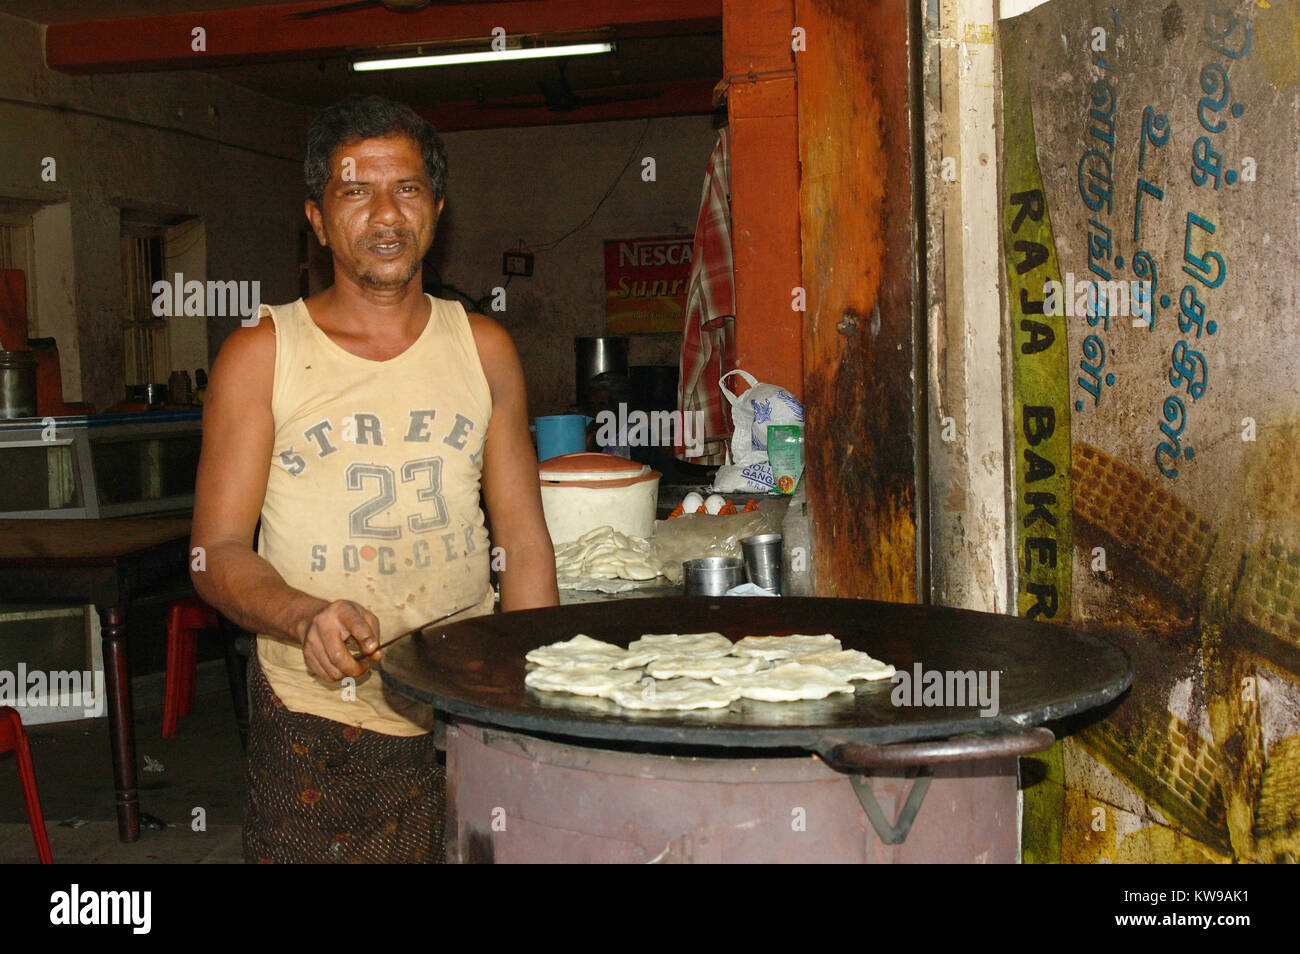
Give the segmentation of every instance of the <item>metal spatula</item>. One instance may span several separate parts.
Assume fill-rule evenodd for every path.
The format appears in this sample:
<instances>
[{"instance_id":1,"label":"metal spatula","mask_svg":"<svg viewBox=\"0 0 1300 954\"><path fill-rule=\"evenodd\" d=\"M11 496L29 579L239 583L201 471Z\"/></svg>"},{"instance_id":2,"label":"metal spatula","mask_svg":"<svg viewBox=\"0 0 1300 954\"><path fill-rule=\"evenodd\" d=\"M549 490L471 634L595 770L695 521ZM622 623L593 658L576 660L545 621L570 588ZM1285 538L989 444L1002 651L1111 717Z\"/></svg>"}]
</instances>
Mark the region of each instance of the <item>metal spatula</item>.
<instances>
[{"instance_id":1,"label":"metal spatula","mask_svg":"<svg viewBox=\"0 0 1300 954\"><path fill-rule=\"evenodd\" d=\"M466 611L479 604L476 603L461 607L393 637L383 642L376 648L376 652L386 648L399 641L424 630L436 624ZM358 641L352 635L345 640L345 646L353 657L358 660L366 657Z\"/></svg>"}]
</instances>

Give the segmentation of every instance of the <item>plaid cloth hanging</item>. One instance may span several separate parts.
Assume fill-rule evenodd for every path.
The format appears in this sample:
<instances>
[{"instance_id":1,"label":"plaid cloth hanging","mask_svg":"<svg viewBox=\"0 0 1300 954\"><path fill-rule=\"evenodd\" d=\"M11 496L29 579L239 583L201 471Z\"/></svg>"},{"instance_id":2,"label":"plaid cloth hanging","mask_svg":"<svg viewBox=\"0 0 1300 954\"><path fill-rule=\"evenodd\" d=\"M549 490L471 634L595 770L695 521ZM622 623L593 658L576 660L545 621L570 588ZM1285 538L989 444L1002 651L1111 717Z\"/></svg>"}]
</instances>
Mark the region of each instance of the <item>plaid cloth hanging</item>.
<instances>
[{"instance_id":1,"label":"plaid cloth hanging","mask_svg":"<svg viewBox=\"0 0 1300 954\"><path fill-rule=\"evenodd\" d=\"M686 421L688 415L703 412L703 440L720 437L730 432L729 404L722 399L719 377L736 367L734 331L735 304L731 233L728 129L723 126L708 164L693 245L692 268L688 285L679 381L678 407ZM675 446L674 455L695 464L713 466L725 463L726 441L707 443L702 457L686 458L682 445Z\"/></svg>"}]
</instances>

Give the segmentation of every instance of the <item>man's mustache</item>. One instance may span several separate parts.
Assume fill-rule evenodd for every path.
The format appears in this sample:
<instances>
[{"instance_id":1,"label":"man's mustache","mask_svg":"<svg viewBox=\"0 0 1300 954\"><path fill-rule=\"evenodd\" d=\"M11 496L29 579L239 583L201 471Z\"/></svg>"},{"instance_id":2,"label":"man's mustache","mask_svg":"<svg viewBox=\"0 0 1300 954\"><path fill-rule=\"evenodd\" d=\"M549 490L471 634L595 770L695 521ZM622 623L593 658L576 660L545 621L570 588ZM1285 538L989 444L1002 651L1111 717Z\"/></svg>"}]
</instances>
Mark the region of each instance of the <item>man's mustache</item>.
<instances>
[{"instance_id":1,"label":"man's mustache","mask_svg":"<svg viewBox=\"0 0 1300 954\"><path fill-rule=\"evenodd\" d=\"M407 232L396 232L369 236L361 242L366 247L372 247L376 245L385 244L395 241L402 241L408 244L414 244L414 234Z\"/></svg>"}]
</instances>

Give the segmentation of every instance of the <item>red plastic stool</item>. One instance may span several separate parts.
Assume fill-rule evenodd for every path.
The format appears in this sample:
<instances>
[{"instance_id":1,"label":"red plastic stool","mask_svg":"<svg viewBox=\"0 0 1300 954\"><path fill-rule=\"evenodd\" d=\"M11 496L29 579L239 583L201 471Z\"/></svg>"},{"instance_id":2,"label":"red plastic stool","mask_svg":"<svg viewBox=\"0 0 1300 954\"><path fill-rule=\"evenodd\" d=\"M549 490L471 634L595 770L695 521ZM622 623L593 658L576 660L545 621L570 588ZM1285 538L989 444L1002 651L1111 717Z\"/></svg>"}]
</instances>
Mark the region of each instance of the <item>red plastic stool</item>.
<instances>
[{"instance_id":1,"label":"red plastic stool","mask_svg":"<svg viewBox=\"0 0 1300 954\"><path fill-rule=\"evenodd\" d=\"M53 863L37 789L36 780L27 737L19 713L12 707L0 706L0 752L15 750L19 775L24 793L25 806L40 862L47 865Z\"/></svg>"},{"instance_id":2,"label":"red plastic stool","mask_svg":"<svg viewBox=\"0 0 1300 954\"><path fill-rule=\"evenodd\" d=\"M176 732L178 718L189 716L193 710L197 664L197 639L199 632L217 628L217 614L201 600L195 597L176 601L169 608L167 619L167 655L162 737L173 738Z\"/></svg>"}]
</instances>

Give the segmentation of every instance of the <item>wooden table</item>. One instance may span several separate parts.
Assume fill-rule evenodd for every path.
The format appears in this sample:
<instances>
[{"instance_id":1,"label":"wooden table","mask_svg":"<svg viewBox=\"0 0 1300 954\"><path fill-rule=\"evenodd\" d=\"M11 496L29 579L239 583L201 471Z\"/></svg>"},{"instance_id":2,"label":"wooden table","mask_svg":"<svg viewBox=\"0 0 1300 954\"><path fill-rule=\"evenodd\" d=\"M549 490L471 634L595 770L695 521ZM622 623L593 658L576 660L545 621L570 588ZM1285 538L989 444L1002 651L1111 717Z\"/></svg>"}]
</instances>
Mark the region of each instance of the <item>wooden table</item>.
<instances>
[{"instance_id":1,"label":"wooden table","mask_svg":"<svg viewBox=\"0 0 1300 954\"><path fill-rule=\"evenodd\" d=\"M146 517L96 520L0 520L0 591L7 601L22 603L92 603L100 619L119 833L122 841L133 842L140 837L140 822L131 687L125 641L127 607L137 595L186 579L189 571L190 517Z\"/></svg>"}]
</instances>

